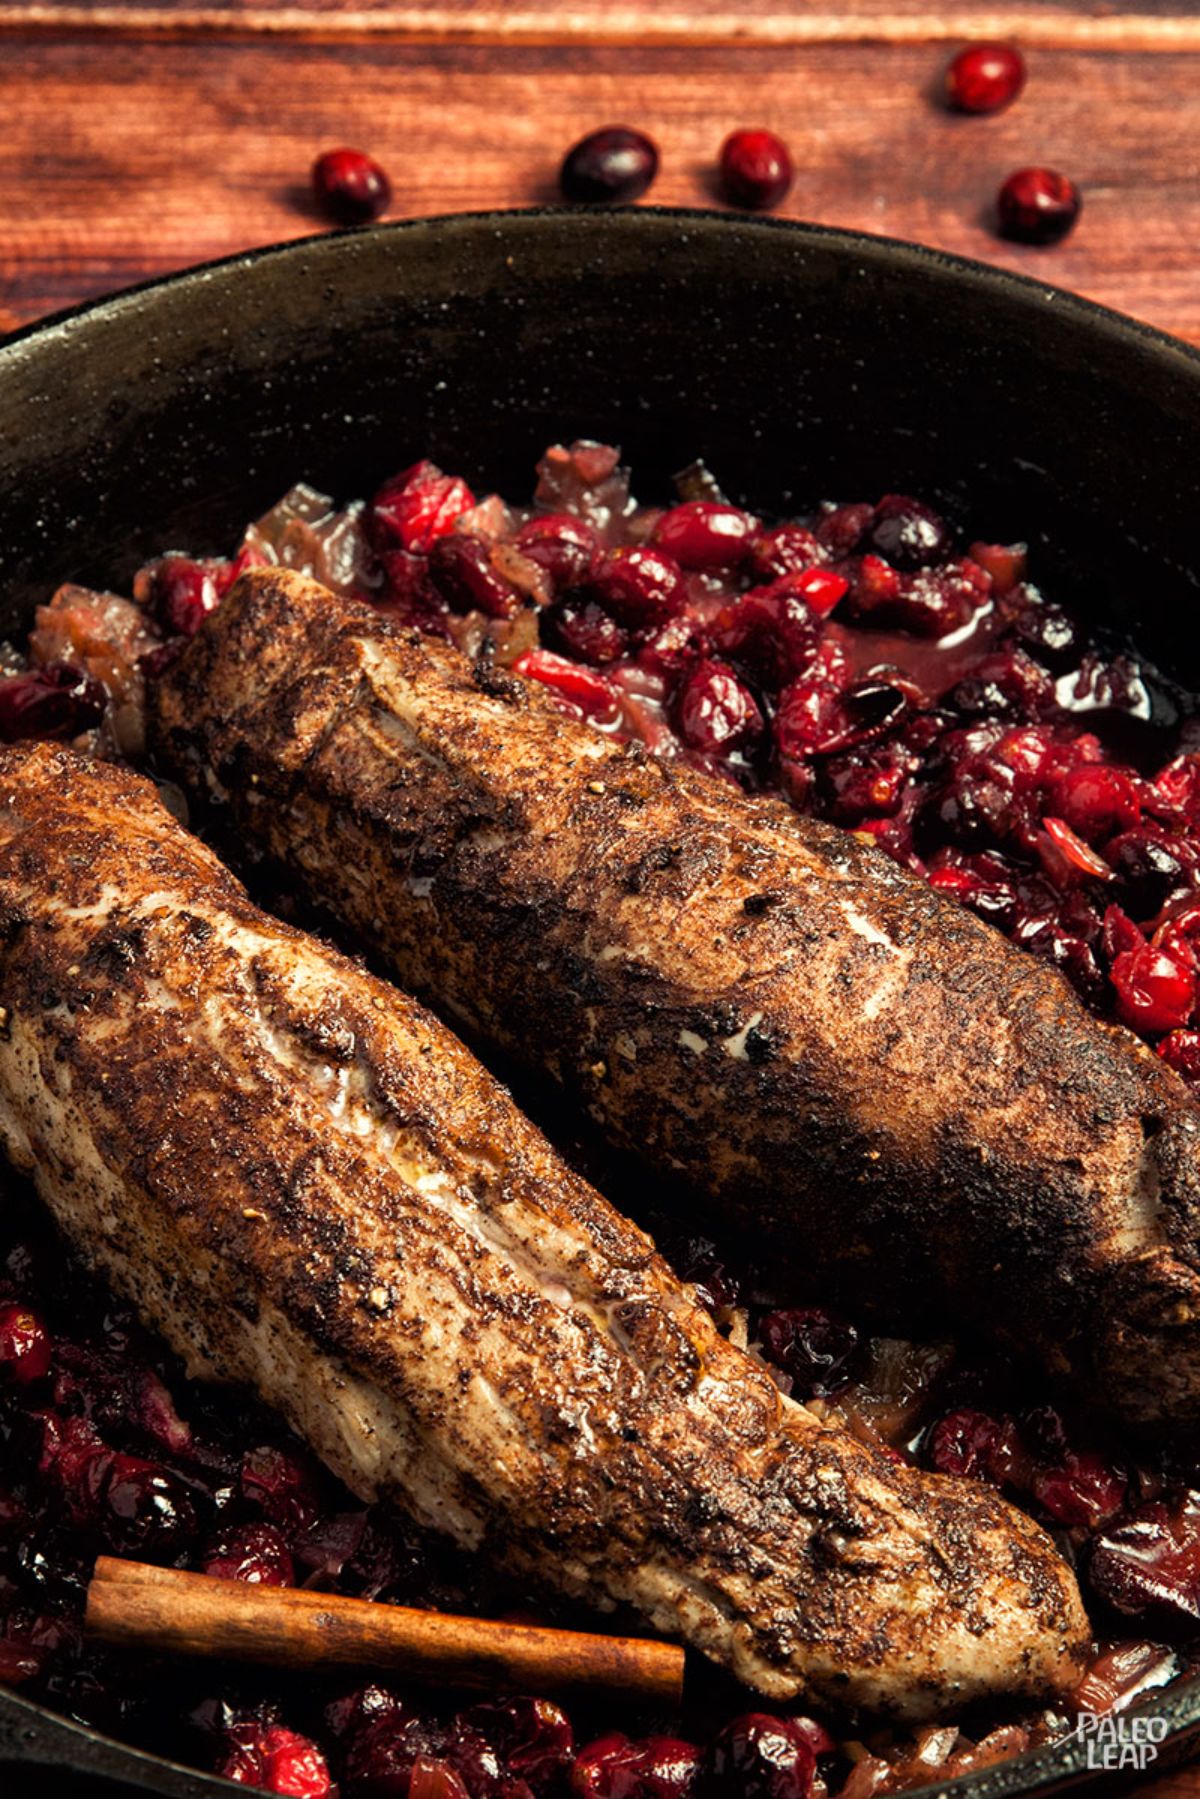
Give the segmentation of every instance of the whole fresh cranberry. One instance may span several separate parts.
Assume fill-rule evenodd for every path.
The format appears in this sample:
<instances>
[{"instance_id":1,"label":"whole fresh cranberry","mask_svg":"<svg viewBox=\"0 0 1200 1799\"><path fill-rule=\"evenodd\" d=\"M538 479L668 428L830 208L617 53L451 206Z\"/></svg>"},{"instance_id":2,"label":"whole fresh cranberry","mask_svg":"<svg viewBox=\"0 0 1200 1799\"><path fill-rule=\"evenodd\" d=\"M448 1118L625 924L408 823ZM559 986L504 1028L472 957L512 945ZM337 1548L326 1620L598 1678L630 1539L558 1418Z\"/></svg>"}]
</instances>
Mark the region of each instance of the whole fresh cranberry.
<instances>
[{"instance_id":1,"label":"whole fresh cranberry","mask_svg":"<svg viewBox=\"0 0 1200 1799\"><path fill-rule=\"evenodd\" d=\"M767 129L738 129L725 138L720 151L719 174L725 197L735 205L754 210L768 210L778 205L790 190L794 174L791 156L787 146L779 136Z\"/></svg>"},{"instance_id":2,"label":"whole fresh cranberry","mask_svg":"<svg viewBox=\"0 0 1200 1799\"><path fill-rule=\"evenodd\" d=\"M766 1357L792 1377L794 1395L800 1398L827 1395L847 1380L859 1338L857 1329L850 1321L826 1309L809 1307L778 1310L767 1313L759 1322L759 1334Z\"/></svg>"},{"instance_id":3,"label":"whole fresh cranberry","mask_svg":"<svg viewBox=\"0 0 1200 1799\"><path fill-rule=\"evenodd\" d=\"M544 572L555 590L560 591L582 585L591 573L600 553L599 539L595 528L587 521L566 512L536 515L520 527L515 540L520 552Z\"/></svg>"},{"instance_id":4,"label":"whole fresh cranberry","mask_svg":"<svg viewBox=\"0 0 1200 1799\"><path fill-rule=\"evenodd\" d=\"M392 194L390 181L380 164L360 150L344 147L322 152L312 166L312 183L315 196L328 214L344 226L362 224L377 218L390 203Z\"/></svg>"},{"instance_id":5,"label":"whole fresh cranberry","mask_svg":"<svg viewBox=\"0 0 1200 1799\"><path fill-rule=\"evenodd\" d=\"M41 1379L48 1373L51 1359L51 1342L42 1320L34 1310L20 1303L0 1304L0 1376L6 1376L22 1386Z\"/></svg>"},{"instance_id":6,"label":"whole fresh cranberry","mask_svg":"<svg viewBox=\"0 0 1200 1799\"><path fill-rule=\"evenodd\" d=\"M1050 245L1061 241L1074 227L1083 206L1079 190L1069 178L1054 170L1041 167L1028 167L1014 171L1002 184L997 197L997 215L1001 234L1016 241L1039 245Z\"/></svg>"},{"instance_id":7,"label":"whole fresh cranberry","mask_svg":"<svg viewBox=\"0 0 1200 1799\"><path fill-rule=\"evenodd\" d=\"M367 516L367 527L378 550L394 549L427 556L436 541L453 530L460 516L476 504L472 491L461 479L446 474L429 460L422 460L385 482L371 502Z\"/></svg>"},{"instance_id":8,"label":"whole fresh cranberry","mask_svg":"<svg viewBox=\"0 0 1200 1799\"><path fill-rule=\"evenodd\" d=\"M593 666L602 666L616 661L626 655L629 647L629 635L609 612L584 591L568 593L542 613L539 620L539 633L543 643L565 655Z\"/></svg>"},{"instance_id":9,"label":"whole fresh cranberry","mask_svg":"<svg viewBox=\"0 0 1200 1799\"><path fill-rule=\"evenodd\" d=\"M701 1770L700 1790L705 1799L809 1799L815 1771L815 1753L806 1731L791 1720L762 1713L750 1713L734 1719L721 1730L710 1747Z\"/></svg>"},{"instance_id":10,"label":"whole fresh cranberry","mask_svg":"<svg viewBox=\"0 0 1200 1799\"><path fill-rule=\"evenodd\" d=\"M591 590L603 606L628 630L648 629L681 612L686 604L687 590L679 564L673 557L652 546L614 549L603 559L592 580Z\"/></svg>"},{"instance_id":11,"label":"whole fresh cranberry","mask_svg":"<svg viewBox=\"0 0 1200 1799\"><path fill-rule=\"evenodd\" d=\"M203 1572L213 1577L272 1586L291 1586L294 1582L294 1566L287 1540L277 1526L263 1522L247 1524L230 1530L217 1538L207 1551L202 1564Z\"/></svg>"},{"instance_id":12,"label":"whole fresh cranberry","mask_svg":"<svg viewBox=\"0 0 1200 1799\"><path fill-rule=\"evenodd\" d=\"M1111 979L1117 994L1118 1012L1123 1021L1135 1030L1155 1034L1168 1032L1188 1025L1196 1003L1196 976L1173 955L1148 944L1118 955L1112 964Z\"/></svg>"},{"instance_id":13,"label":"whole fresh cranberry","mask_svg":"<svg viewBox=\"0 0 1200 1799\"><path fill-rule=\"evenodd\" d=\"M707 500L693 500L669 509L656 522L649 541L669 553L681 567L709 571L736 568L746 557L759 523L749 514L733 506Z\"/></svg>"},{"instance_id":14,"label":"whole fresh cranberry","mask_svg":"<svg viewBox=\"0 0 1200 1799\"><path fill-rule=\"evenodd\" d=\"M658 151L652 140L640 131L624 126L610 126L593 131L577 142L567 154L561 166L560 183L564 198L573 203L628 203L636 200L651 186L658 172L659 162Z\"/></svg>"},{"instance_id":15,"label":"whole fresh cranberry","mask_svg":"<svg viewBox=\"0 0 1200 1799\"><path fill-rule=\"evenodd\" d=\"M494 562L489 544L479 537L455 531L439 537L429 552L429 574L434 586L454 611L461 613L479 610L494 618L512 617L521 609L523 602L521 593Z\"/></svg>"},{"instance_id":16,"label":"whole fresh cranberry","mask_svg":"<svg viewBox=\"0 0 1200 1799\"><path fill-rule=\"evenodd\" d=\"M11 742L30 738L60 740L70 739L100 722L107 702L106 689L82 668L70 662L54 662L21 675L0 679L0 741Z\"/></svg>"},{"instance_id":17,"label":"whole fresh cranberry","mask_svg":"<svg viewBox=\"0 0 1200 1799\"><path fill-rule=\"evenodd\" d=\"M677 701L679 727L686 744L698 750L719 755L755 742L765 729L762 714L750 690L727 665L713 660L698 664L681 689Z\"/></svg>"},{"instance_id":18,"label":"whole fresh cranberry","mask_svg":"<svg viewBox=\"0 0 1200 1799\"><path fill-rule=\"evenodd\" d=\"M944 520L926 504L907 496L889 493L877 504L867 537L871 548L894 568L905 572L944 563L952 550L952 536Z\"/></svg>"},{"instance_id":19,"label":"whole fresh cranberry","mask_svg":"<svg viewBox=\"0 0 1200 1799\"><path fill-rule=\"evenodd\" d=\"M1025 79L1024 59L1016 48L1008 44L987 42L967 46L952 59L946 70L944 81L947 101L956 110L973 114L984 114L996 112L1011 104L1021 92Z\"/></svg>"}]
</instances>

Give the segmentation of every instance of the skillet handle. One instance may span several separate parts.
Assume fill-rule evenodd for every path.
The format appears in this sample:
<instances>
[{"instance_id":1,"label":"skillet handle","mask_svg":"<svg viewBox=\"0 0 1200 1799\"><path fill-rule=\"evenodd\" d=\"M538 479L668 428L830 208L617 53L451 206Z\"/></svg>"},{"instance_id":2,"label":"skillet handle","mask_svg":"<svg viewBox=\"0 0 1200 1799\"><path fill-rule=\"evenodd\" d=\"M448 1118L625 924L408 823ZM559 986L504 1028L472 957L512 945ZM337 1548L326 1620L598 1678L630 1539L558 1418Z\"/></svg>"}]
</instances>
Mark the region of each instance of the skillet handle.
<instances>
[{"instance_id":1,"label":"skillet handle","mask_svg":"<svg viewBox=\"0 0 1200 1799\"><path fill-rule=\"evenodd\" d=\"M0 1790L8 1791L3 1771L15 1764L72 1774L77 1782L70 1790L81 1794L84 1782L96 1782L97 1799L116 1799L121 1791L157 1794L163 1799L207 1799L241 1790L227 1783L118 1743L86 1727L60 1717L10 1691L0 1688ZM30 1791L45 1791L40 1781Z\"/></svg>"}]
</instances>

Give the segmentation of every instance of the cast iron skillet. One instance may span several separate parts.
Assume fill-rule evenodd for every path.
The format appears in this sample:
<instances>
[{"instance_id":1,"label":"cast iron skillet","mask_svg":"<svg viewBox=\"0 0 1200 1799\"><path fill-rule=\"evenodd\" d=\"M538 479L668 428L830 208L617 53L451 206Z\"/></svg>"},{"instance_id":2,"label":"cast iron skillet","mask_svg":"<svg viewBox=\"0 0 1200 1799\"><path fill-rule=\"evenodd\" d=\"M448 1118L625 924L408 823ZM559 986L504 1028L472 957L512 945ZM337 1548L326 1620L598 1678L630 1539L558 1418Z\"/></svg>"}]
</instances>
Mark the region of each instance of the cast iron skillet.
<instances>
[{"instance_id":1,"label":"cast iron skillet","mask_svg":"<svg viewBox=\"0 0 1200 1799\"><path fill-rule=\"evenodd\" d=\"M703 454L730 494L762 509L899 490L936 497L974 535L1031 540L1037 574L1099 624L1131 632L1176 677L1200 688L1195 485L1200 459L1200 355L1152 330L1032 281L895 242L788 224L646 209L625 212L468 215L319 238L213 265L52 320L0 345L0 634L24 628L33 605L66 577L120 587L141 560L167 547L226 550L246 522L301 476L345 499L425 453L485 486L527 493L534 458L550 440L584 434L622 443L648 499L676 468ZM114 1744L0 1693L0 1789L15 1796L147 1791L182 1799L234 1789ZM1085 1746L1074 1742L957 1780L945 1791L985 1799L1040 1792L1087 1777ZM1158 1766L1184 1753L1200 1730L1200 1681L1149 1703L1171 1726Z\"/></svg>"}]
</instances>

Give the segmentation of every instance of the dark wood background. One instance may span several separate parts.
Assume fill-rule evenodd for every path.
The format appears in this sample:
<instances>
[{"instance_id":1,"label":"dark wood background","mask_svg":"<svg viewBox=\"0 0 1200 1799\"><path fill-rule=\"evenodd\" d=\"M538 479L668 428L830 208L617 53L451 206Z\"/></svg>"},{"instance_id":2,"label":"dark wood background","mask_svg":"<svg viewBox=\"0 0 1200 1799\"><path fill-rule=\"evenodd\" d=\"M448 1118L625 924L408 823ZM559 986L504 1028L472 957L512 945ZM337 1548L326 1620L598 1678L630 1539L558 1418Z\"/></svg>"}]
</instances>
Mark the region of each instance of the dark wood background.
<instances>
[{"instance_id":1,"label":"dark wood background","mask_svg":"<svg viewBox=\"0 0 1200 1799\"><path fill-rule=\"evenodd\" d=\"M1200 0L1028 0L1009 6L954 0L942 11L926 0L482 0L98 0L0 0L0 331L57 308L189 263L321 229L306 189L313 154L339 142L370 149L391 172L395 217L552 200L561 152L584 131L606 121L636 124L658 139L664 166L651 198L666 203L716 204L711 169L722 136L736 125L766 123L787 136L799 171L785 214L906 237L1031 271L1200 343ZM990 231L990 200L1008 170L1041 161L1069 172L1086 196L1077 232L1053 251L1002 245ZM935 103L935 84L953 45L968 37L1013 36L1027 48L1030 84L1017 107L993 119L952 118ZM1140 1790L1154 1799L1200 1799L1200 1770L1171 1774Z\"/></svg>"}]
</instances>

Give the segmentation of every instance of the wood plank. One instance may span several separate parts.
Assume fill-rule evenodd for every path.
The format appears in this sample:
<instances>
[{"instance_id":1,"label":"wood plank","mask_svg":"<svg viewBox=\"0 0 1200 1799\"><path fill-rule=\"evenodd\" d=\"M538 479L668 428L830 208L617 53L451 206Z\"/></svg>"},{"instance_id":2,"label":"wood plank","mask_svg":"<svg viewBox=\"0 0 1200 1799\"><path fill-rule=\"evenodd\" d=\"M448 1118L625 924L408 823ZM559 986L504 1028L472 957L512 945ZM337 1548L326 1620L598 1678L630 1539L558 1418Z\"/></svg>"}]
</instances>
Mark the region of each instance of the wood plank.
<instances>
[{"instance_id":1,"label":"wood plank","mask_svg":"<svg viewBox=\"0 0 1200 1799\"><path fill-rule=\"evenodd\" d=\"M360 142L385 161L396 189L394 217L553 200L560 153L588 127L619 118L645 126L661 144L664 169L652 197L664 203L712 204L711 167L721 136L736 124L766 122L789 138L801 172L785 213L909 238L1026 269L1200 341L1200 289L1195 281L1194 246L1200 239L1200 94L1190 64L1130 55L1078 55L1046 50L1033 57L1027 97L1009 112L987 121L949 117L928 99L944 50L842 46L776 51L557 49L101 40L84 43L9 37L0 60L0 323L17 324L51 308L199 260L321 228L306 193L312 155L333 142ZM985 217L996 184L1010 168L1037 159L1065 168L1085 189L1085 214L1073 238L1052 251L1001 244Z\"/></svg>"},{"instance_id":2,"label":"wood plank","mask_svg":"<svg viewBox=\"0 0 1200 1799\"><path fill-rule=\"evenodd\" d=\"M53 34L93 30L133 32L170 37L221 34L351 38L362 36L459 43L675 45L691 47L708 44L780 46L844 42L916 43L992 36L1015 37L1026 43L1061 47L1200 52L1200 19L1191 0L1048 0L1023 0L1016 6L997 6L993 0L959 0L942 10L926 0L848 0L822 8L785 0L761 8L741 9L731 0L681 0L652 10L628 0L575 0L567 7L550 0L482 0L356 0L349 7L332 0L8 0L0 17L0 30L38 30Z\"/></svg>"}]
</instances>

